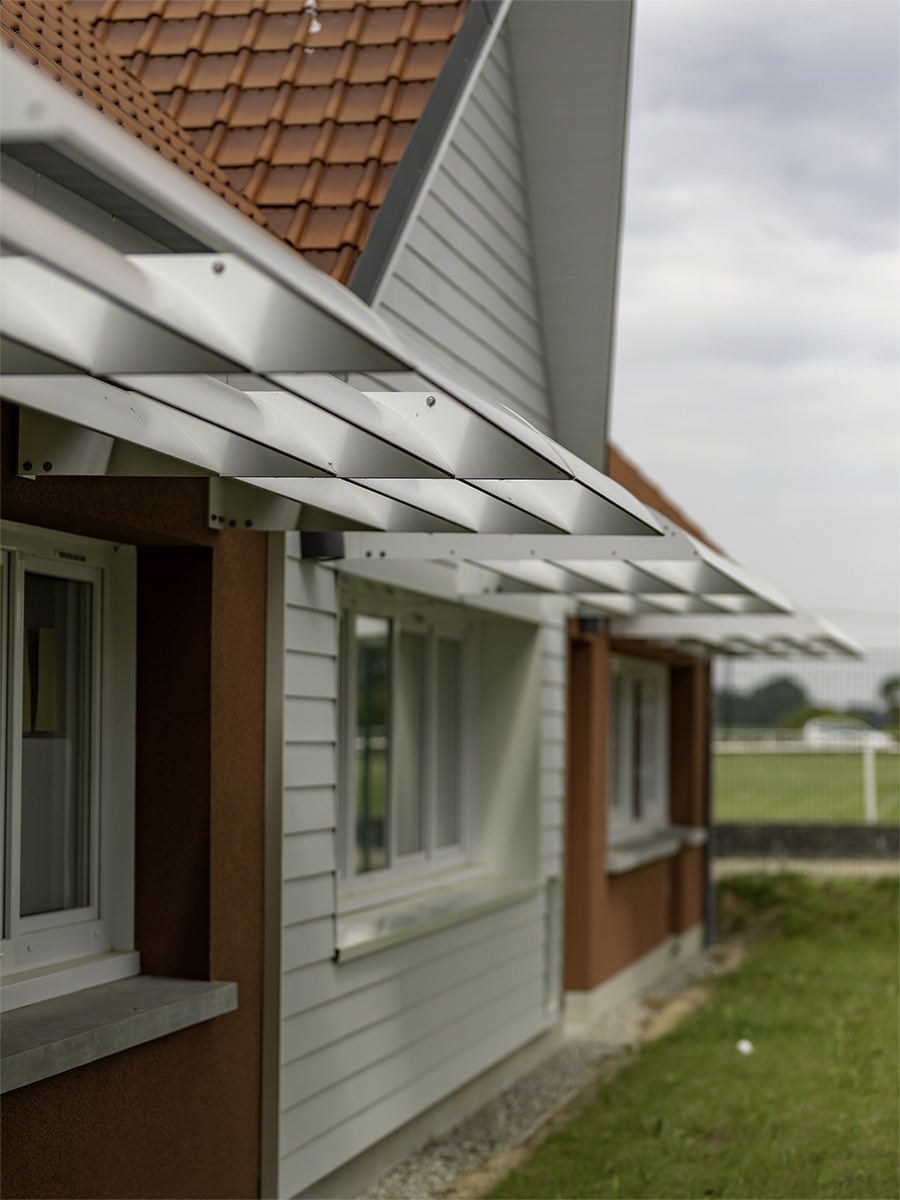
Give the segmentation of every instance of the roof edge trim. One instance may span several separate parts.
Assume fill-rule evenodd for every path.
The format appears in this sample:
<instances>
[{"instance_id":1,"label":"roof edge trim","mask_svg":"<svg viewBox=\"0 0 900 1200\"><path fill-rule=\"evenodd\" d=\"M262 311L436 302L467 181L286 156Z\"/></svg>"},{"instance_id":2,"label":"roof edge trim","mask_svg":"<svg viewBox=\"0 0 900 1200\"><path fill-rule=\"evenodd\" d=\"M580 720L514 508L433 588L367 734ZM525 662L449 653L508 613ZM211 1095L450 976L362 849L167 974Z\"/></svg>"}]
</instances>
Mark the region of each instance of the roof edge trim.
<instances>
[{"instance_id":1,"label":"roof edge trim","mask_svg":"<svg viewBox=\"0 0 900 1200\"><path fill-rule=\"evenodd\" d=\"M400 247L403 234L410 224L440 149L455 127L455 118L468 96L486 54L492 45L511 0L471 0L468 10L403 153L347 286L366 303L373 304L390 265Z\"/></svg>"}]
</instances>

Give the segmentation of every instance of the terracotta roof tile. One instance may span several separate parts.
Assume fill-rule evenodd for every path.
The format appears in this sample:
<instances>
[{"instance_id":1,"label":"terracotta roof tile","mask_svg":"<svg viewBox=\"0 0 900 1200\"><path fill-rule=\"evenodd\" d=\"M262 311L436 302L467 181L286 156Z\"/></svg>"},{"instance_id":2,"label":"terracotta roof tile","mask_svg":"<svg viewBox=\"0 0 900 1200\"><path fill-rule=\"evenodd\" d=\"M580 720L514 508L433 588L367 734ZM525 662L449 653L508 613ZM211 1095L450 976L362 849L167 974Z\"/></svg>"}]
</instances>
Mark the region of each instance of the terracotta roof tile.
<instances>
[{"instance_id":1,"label":"terracotta roof tile","mask_svg":"<svg viewBox=\"0 0 900 1200\"><path fill-rule=\"evenodd\" d=\"M190 174L195 175L235 207L263 225L267 221L262 211L232 190L226 173L199 153L187 131L163 111L157 93L128 72L124 64L107 43L96 38L90 27L81 23L80 15L94 16L110 5L41 3L36 0L2 0L0 19L5 43L39 69ZM171 69L164 80L157 81L171 87Z\"/></svg>"},{"instance_id":2,"label":"terracotta roof tile","mask_svg":"<svg viewBox=\"0 0 900 1200\"><path fill-rule=\"evenodd\" d=\"M395 169L395 164L379 166L369 199L369 203L373 211L376 211L382 203Z\"/></svg>"},{"instance_id":3,"label":"terracotta roof tile","mask_svg":"<svg viewBox=\"0 0 900 1200\"><path fill-rule=\"evenodd\" d=\"M161 22L152 40L147 52L155 56L181 55L186 54L191 45L192 38L198 28L198 20L167 20Z\"/></svg>"},{"instance_id":4,"label":"terracotta roof tile","mask_svg":"<svg viewBox=\"0 0 900 1200\"><path fill-rule=\"evenodd\" d=\"M268 206L296 206L299 201L302 188L310 169L306 167L276 167L267 169L267 174L257 193L259 201Z\"/></svg>"},{"instance_id":5,"label":"terracotta roof tile","mask_svg":"<svg viewBox=\"0 0 900 1200\"><path fill-rule=\"evenodd\" d=\"M184 65L185 59L179 55L178 57L160 58L152 59L145 69L143 83L158 95L167 92L174 88L176 81Z\"/></svg>"},{"instance_id":6,"label":"terracotta roof tile","mask_svg":"<svg viewBox=\"0 0 900 1200\"><path fill-rule=\"evenodd\" d=\"M325 249L341 245L344 232L352 211L348 206L340 208L323 208L312 210L304 227L300 243L300 249Z\"/></svg>"},{"instance_id":7,"label":"terracotta roof tile","mask_svg":"<svg viewBox=\"0 0 900 1200\"><path fill-rule=\"evenodd\" d=\"M259 128L249 128L231 129L226 132L216 157L217 162L222 166L231 166L252 165L256 160L257 152L261 145L266 130Z\"/></svg>"},{"instance_id":8,"label":"terracotta roof tile","mask_svg":"<svg viewBox=\"0 0 900 1200\"><path fill-rule=\"evenodd\" d=\"M389 77L390 68L395 55L395 45L363 46L358 51L354 60L350 76L350 83L385 83Z\"/></svg>"},{"instance_id":9,"label":"terracotta roof tile","mask_svg":"<svg viewBox=\"0 0 900 1200\"><path fill-rule=\"evenodd\" d=\"M277 89L264 89L242 90L237 98L235 106L230 115L230 120L234 125L243 126L263 125L267 123L278 96Z\"/></svg>"},{"instance_id":10,"label":"terracotta roof tile","mask_svg":"<svg viewBox=\"0 0 900 1200\"><path fill-rule=\"evenodd\" d=\"M284 121L285 125L319 125L325 118L325 112L332 95L332 86L312 86L295 89L286 107Z\"/></svg>"},{"instance_id":11,"label":"terracotta roof tile","mask_svg":"<svg viewBox=\"0 0 900 1200\"><path fill-rule=\"evenodd\" d=\"M237 55L200 55L192 71L189 85L192 90L215 90L224 89L235 67L237 59ZM149 88L153 86L148 77L148 73L153 69L149 62L140 75Z\"/></svg>"},{"instance_id":12,"label":"terracotta roof tile","mask_svg":"<svg viewBox=\"0 0 900 1200\"><path fill-rule=\"evenodd\" d=\"M301 26L308 25L298 5L291 5L292 11L270 13L265 16L256 41L255 48L259 53L269 50L280 50L291 46Z\"/></svg>"},{"instance_id":13,"label":"terracotta roof tile","mask_svg":"<svg viewBox=\"0 0 900 1200\"><path fill-rule=\"evenodd\" d=\"M392 44L399 39L406 14L406 7L398 5L392 8L370 9L367 14L359 40L361 45L384 44Z\"/></svg>"},{"instance_id":14,"label":"terracotta roof tile","mask_svg":"<svg viewBox=\"0 0 900 1200\"><path fill-rule=\"evenodd\" d=\"M363 165L354 165L332 164L325 168L315 196L315 203L325 206L339 206L352 205L357 198L356 192L363 178L365 169Z\"/></svg>"},{"instance_id":15,"label":"terracotta roof tile","mask_svg":"<svg viewBox=\"0 0 900 1200\"><path fill-rule=\"evenodd\" d=\"M277 87L283 80L286 70L289 66L291 57L290 52L286 50L278 51L254 52L242 81L242 86L249 89L254 88L262 88ZM296 72L296 67L289 72L291 79Z\"/></svg>"},{"instance_id":16,"label":"terracotta roof tile","mask_svg":"<svg viewBox=\"0 0 900 1200\"><path fill-rule=\"evenodd\" d=\"M369 156L369 151L376 132L376 124L340 125L336 130L327 152L326 161L330 163L364 163Z\"/></svg>"},{"instance_id":17,"label":"terracotta roof tile","mask_svg":"<svg viewBox=\"0 0 900 1200\"><path fill-rule=\"evenodd\" d=\"M141 38L146 29L146 21L121 21L113 24L110 33L103 39L110 51L124 58L134 53Z\"/></svg>"},{"instance_id":18,"label":"terracotta roof tile","mask_svg":"<svg viewBox=\"0 0 900 1200\"><path fill-rule=\"evenodd\" d=\"M421 9L411 38L415 42L449 42L458 30L458 19L460 14L455 5L443 5L439 7L425 7Z\"/></svg>"},{"instance_id":19,"label":"terracotta roof tile","mask_svg":"<svg viewBox=\"0 0 900 1200\"><path fill-rule=\"evenodd\" d=\"M380 114L380 108L385 96L386 84L373 84L371 85L352 85L346 88L343 94L337 120L343 123L358 123L374 121Z\"/></svg>"},{"instance_id":20,"label":"terracotta roof tile","mask_svg":"<svg viewBox=\"0 0 900 1200\"><path fill-rule=\"evenodd\" d=\"M433 43L432 42L412 46L402 69L401 80L434 80L439 73L449 47L448 43Z\"/></svg>"},{"instance_id":21,"label":"terracotta roof tile","mask_svg":"<svg viewBox=\"0 0 900 1200\"><path fill-rule=\"evenodd\" d=\"M413 123L393 125L384 150L382 156L384 163L395 164L399 161L413 128Z\"/></svg>"},{"instance_id":22,"label":"terracotta roof tile","mask_svg":"<svg viewBox=\"0 0 900 1200\"><path fill-rule=\"evenodd\" d=\"M274 164L292 165L309 163L319 137L319 125L307 125L296 127L290 127L283 130L274 150L272 160Z\"/></svg>"},{"instance_id":23,"label":"terracotta roof tile","mask_svg":"<svg viewBox=\"0 0 900 1200\"><path fill-rule=\"evenodd\" d=\"M467 0L319 0L316 13L303 8L303 0L67 0L63 3L2 0L4 25L18 24L16 49L96 107L297 248L310 262L346 280L384 196L396 165L464 16Z\"/></svg>"}]
</instances>

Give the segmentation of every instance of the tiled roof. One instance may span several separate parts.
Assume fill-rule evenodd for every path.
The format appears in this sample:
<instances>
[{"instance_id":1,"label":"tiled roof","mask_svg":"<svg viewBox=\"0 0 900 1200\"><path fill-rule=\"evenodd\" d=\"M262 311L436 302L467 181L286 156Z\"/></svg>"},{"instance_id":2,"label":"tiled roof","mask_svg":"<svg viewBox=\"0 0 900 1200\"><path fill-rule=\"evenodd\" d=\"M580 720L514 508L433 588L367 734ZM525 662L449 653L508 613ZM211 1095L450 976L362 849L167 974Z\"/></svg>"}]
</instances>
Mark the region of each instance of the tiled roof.
<instances>
[{"instance_id":1,"label":"tiled roof","mask_svg":"<svg viewBox=\"0 0 900 1200\"><path fill-rule=\"evenodd\" d=\"M727 553L720 547L650 480L642 473L638 467L625 457L617 447L610 443L608 447L607 475L627 489L633 496L661 513L681 528L717 552L723 554Z\"/></svg>"},{"instance_id":2,"label":"tiled roof","mask_svg":"<svg viewBox=\"0 0 900 1200\"><path fill-rule=\"evenodd\" d=\"M198 151L192 139L175 120L165 114L152 91L130 74L120 58L75 17L68 5L21 0L0 0L0 27L4 44L200 181L263 226L267 221L259 208L237 193L224 170Z\"/></svg>"},{"instance_id":3,"label":"tiled roof","mask_svg":"<svg viewBox=\"0 0 900 1200\"><path fill-rule=\"evenodd\" d=\"M307 259L344 282L348 278L410 134L462 20L467 0L318 0L140 0L71 0L63 7L93 29L96 39L123 62L171 125L190 134L194 147L225 172L232 188L264 214L267 228L302 252Z\"/></svg>"}]
</instances>

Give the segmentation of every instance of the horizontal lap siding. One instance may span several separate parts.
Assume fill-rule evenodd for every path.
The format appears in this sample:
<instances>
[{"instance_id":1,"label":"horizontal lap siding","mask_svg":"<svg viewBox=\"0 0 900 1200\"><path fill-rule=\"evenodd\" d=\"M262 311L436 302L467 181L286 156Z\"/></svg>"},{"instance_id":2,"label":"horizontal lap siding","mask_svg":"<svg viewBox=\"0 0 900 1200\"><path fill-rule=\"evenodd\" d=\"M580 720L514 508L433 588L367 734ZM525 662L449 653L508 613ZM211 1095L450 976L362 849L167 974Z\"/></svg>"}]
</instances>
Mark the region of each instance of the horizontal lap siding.
<instances>
[{"instance_id":1,"label":"horizontal lap siding","mask_svg":"<svg viewBox=\"0 0 900 1200\"><path fill-rule=\"evenodd\" d=\"M468 101L378 302L380 307L399 325L451 361L492 396L516 411L549 434L553 432L522 154L507 40L501 31Z\"/></svg>"},{"instance_id":2,"label":"horizontal lap siding","mask_svg":"<svg viewBox=\"0 0 900 1200\"><path fill-rule=\"evenodd\" d=\"M541 1032L544 1025L533 1002L524 1016L514 1016L508 1012L500 1032L450 1055L439 1070L431 1070L401 1088L336 1125L310 1145L302 1147L282 1160L282 1177L285 1194L293 1194L348 1160L354 1149L372 1145L478 1075L487 1066L511 1053Z\"/></svg>"},{"instance_id":3,"label":"horizontal lap siding","mask_svg":"<svg viewBox=\"0 0 900 1200\"><path fill-rule=\"evenodd\" d=\"M337 599L333 572L288 556L286 567L285 727L282 910L280 1194L291 1195L306 1188L463 1085L547 1028L547 909L545 893L441 931L344 963L334 961L337 782ZM546 774L558 771L559 720L545 724ZM557 649L552 632L542 654L549 686L556 671ZM541 802L542 826L554 827L553 796Z\"/></svg>"},{"instance_id":4,"label":"horizontal lap siding","mask_svg":"<svg viewBox=\"0 0 900 1200\"><path fill-rule=\"evenodd\" d=\"M336 799L337 765L337 593L334 572L313 563L302 562L289 551L285 564L285 669L282 852L281 954L282 996L285 981L333 965L335 938ZM295 1145L281 1143L281 1154L293 1152ZM282 1003L282 1045L286 1038Z\"/></svg>"},{"instance_id":5,"label":"horizontal lap siding","mask_svg":"<svg viewBox=\"0 0 900 1200\"><path fill-rule=\"evenodd\" d=\"M305 969L286 970L283 982L281 1137L283 1193L299 1192L473 1078L544 1029L544 898L540 893L531 900L349 963L315 962Z\"/></svg>"}]
</instances>

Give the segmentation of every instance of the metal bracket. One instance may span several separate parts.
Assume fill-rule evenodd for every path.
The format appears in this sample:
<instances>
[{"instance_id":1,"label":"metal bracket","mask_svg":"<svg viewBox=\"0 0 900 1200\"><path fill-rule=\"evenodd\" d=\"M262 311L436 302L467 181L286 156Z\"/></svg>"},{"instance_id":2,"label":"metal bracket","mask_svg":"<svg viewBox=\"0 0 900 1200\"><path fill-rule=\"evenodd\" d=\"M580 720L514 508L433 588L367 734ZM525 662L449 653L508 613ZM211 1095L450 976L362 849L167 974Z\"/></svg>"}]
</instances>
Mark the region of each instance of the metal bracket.
<instances>
[{"instance_id":1,"label":"metal bracket","mask_svg":"<svg viewBox=\"0 0 900 1200\"><path fill-rule=\"evenodd\" d=\"M302 507L300 503L230 478L212 477L209 482L208 509L208 523L211 528L274 531L297 530Z\"/></svg>"}]
</instances>

